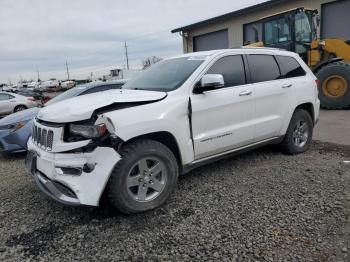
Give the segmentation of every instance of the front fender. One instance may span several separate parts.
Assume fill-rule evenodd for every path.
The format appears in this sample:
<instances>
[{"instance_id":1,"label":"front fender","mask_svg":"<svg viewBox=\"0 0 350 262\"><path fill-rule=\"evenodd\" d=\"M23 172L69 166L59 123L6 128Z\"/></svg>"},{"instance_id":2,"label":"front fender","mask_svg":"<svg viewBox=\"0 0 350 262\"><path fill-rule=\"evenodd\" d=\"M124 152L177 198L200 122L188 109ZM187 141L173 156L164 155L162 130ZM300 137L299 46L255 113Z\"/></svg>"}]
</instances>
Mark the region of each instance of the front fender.
<instances>
[{"instance_id":1,"label":"front fender","mask_svg":"<svg viewBox=\"0 0 350 262\"><path fill-rule=\"evenodd\" d=\"M194 158L193 144L192 144L187 104L188 100L181 97L178 97L174 99L166 99L155 103L118 110L106 113L100 116L98 122L105 122L110 133L113 133L125 142L135 138L149 134L160 132L167 132L173 135L176 140L181 152L182 159L182 163L185 164L192 162Z\"/></svg>"},{"instance_id":2,"label":"front fender","mask_svg":"<svg viewBox=\"0 0 350 262\"><path fill-rule=\"evenodd\" d=\"M185 123L175 122L167 120L152 120L154 121L143 122L139 124L133 124L128 126L124 126L116 129L115 134L121 139L126 142L132 139L150 134L161 132L166 132L171 134L175 139L178 145L181 152L182 162L184 164L188 164L194 160L194 154L192 141L190 138L189 126L188 119Z\"/></svg>"}]
</instances>

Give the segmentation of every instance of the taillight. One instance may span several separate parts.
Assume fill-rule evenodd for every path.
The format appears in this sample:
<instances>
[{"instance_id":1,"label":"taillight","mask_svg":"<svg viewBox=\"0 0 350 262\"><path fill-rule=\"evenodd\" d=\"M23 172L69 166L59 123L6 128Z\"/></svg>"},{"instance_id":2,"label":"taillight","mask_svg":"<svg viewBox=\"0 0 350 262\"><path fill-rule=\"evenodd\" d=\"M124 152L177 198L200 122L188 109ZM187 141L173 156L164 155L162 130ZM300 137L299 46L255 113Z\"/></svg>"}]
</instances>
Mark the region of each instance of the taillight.
<instances>
[{"instance_id":1,"label":"taillight","mask_svg":"<svg viewBox=\"0 0 350 262\"><path fill-rule=\"evenodd\" d=\"M315 82L317 86L317 88L320 88L321 83L320 80L316 79Z\"/></svg>"},{"instance_id":2,"label":"taillight","mask_svg":"<svg viewBox=\"0 0 350 262\"><path fill-rule=\"evenodd\" d=\"M36 101L34 97L27 97L27 100L34 102Z\"/></svg>"}]
</instances>

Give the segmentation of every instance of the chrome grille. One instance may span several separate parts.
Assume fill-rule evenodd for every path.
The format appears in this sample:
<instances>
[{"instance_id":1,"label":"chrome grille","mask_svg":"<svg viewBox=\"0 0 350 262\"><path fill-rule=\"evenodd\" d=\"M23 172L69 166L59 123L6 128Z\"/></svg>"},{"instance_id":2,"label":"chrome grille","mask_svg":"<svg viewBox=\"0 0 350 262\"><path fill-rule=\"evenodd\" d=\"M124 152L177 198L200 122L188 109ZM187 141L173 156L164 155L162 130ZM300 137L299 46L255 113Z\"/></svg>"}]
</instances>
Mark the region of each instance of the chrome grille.
<instances>
[{"instance_id":1,"label":"chrome grille","mask_svg":"<svg viewBox=\"0 0 350 262\"><path fill-rule=\"evenodd\" d=\"M39 146L48 151L50 151L52 150L53 138L54 135L52 130L47 129L38 127L34 125L33 124L32 136L34 143Z\"/></svg>"}]
</instances>

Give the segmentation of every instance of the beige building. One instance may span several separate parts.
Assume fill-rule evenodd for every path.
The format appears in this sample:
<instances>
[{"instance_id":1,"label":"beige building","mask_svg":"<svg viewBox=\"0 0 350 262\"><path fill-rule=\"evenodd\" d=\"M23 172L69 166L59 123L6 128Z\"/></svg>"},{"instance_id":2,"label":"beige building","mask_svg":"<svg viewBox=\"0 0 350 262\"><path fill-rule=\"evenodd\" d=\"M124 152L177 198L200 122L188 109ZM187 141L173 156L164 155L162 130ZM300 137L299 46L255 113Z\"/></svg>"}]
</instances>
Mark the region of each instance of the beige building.
<instances>
[{"instance_id":1,"label":"beige building","mask_svg":"<svg viewBox=\"0 0 350 262\"><path fill-rule=\"evenodd\" d=\"M172 30L173 33L180 33L183 38L183 46L184 52L202 51L207 50L227 48L239 47L246 43L253 42L252 30L251 26L254 22L271 15L302 7L310 9L317 9L321 17L320 30L319 34L324 38L337 37L350 39L350 0L340 0L336 1L332 0L270 0L263 3L229 13L193 24ZM260 27L259 38L261 38L261 33L262 29Z\"/></svg>"}]
</instances>

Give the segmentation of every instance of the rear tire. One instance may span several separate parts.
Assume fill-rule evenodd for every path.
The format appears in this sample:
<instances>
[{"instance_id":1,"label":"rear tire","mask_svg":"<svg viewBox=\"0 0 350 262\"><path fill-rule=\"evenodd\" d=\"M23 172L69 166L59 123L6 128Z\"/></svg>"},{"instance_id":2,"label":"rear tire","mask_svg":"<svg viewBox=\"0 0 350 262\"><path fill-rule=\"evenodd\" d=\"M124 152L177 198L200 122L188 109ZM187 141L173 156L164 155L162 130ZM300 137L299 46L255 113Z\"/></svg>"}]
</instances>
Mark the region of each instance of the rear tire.
<instances>
[{"instance_id":1,"label":"rear tire","mask_svg":"<svg viewBox=\"0 0 350 262\"><path fill-rule=\"evenodd\" d=\"M177 161L170 149L161 143L151 140L138 140L123 147L120 153L122 157L113 170L108 186L108 197L113 206L122 212L127 214L138 213L148 211L163 205L169 198L177 183L178 175L179 171Z\"/></svg>"},{"instance_id":2,"label":"rear tire","mask_svg":"<svg viewBox=\"0 0 350 262\"><path fill-rule=\"evenodd\" d=\"M302 109L297 109L294 113L291 120L285 136L281 144L282 151L288 154L292 155L304 153L309 147L312 140L313 132L313 127L314 127L312 119L309 113Z\"/></svg>"},{"instance_id":3,"label":"rear tire","mask_svg":"<svg viewBox=\"0 0 350 262\"><path fill-rule=\"evenodd\" d=\"M28 108L22 105L18 105L20 106L16 106L14 110L14 112L19 112L27 109Z\"/></svg>"},{"instance_id":4,"label":"rear tire","mask_svg":"<svg viewBox=\"0 0 350 262\"><path fill-rule=\"evenodd\" d=\"M334 62L323 67L315 73L320 81L321 85L319 91L319 100L320 98L322 108L331 109L344 109L350 106L350 65L343 62Z\"/></svg>"}]
</instances>

